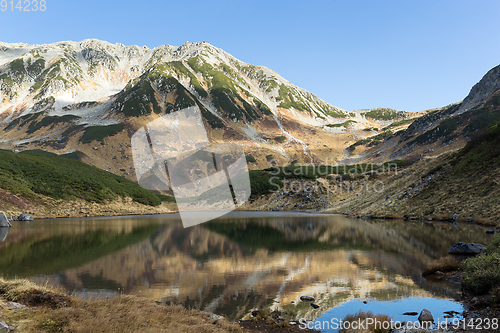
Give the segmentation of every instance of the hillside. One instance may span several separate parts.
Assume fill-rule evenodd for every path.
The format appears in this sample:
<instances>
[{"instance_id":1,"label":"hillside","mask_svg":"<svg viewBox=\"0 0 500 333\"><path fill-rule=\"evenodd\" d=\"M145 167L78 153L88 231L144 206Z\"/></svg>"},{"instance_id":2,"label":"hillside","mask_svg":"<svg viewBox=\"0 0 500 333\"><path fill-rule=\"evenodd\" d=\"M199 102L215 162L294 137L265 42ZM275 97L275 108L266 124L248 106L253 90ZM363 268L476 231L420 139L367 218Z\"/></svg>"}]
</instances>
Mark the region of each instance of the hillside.
<instances>
[{"instance_id":1,"label":"hillside","mask_svg":"<svg viewBox=\"0 0 500 333\"><path fill-rule=\"evenodd\" d=\"M371 182L380 181L380 191L364 191L358 196L359 192L353 191L344 195L339 201L334 198L330 202L331 206L330 211L342 211L351 210L355 215L373 214L381 216L403 216L419 218L450 218L455 214L459 214L462 220L475 219L489 219L500 222L500 208L498 201L500 194L500 123L496 122L475 134L467 145L456 152L443 154L437 158L424 158L405 168L390 172L374 174L369 177Z\"/></svg>"},{"instance_id":2,"label":"hillside","mask_svg":"<svg viewBox=\"0 0 500 333\"><path fill-rule=\"evenodd\" d=\"M415 160L425 157L436 157L449 152L456 151L464 147L477 132L486 128L494 122L500 121L500 65L488 72L472 89L464 101L430 111L415 119L405 119L401 121L391 123L378 136L360 140L348 147L344 153L343 163L353 163L372 162L379 163L395 159L404 159ZM398 125L406 123L406 128L398 128Z\"/></svg>"},{"instance_id":3,"label":"hillside","mask_svg":"<svg viewBox=\"0 0 500 333\"><path fill-rule=\"evenodd\" d=\"M342 213L357 216L400 217L436 220L440 218L448 220L458 213L461 222L472 220L496 224L500 223L500 208L498 201L500 194L500 123L498 122L478 132L465 147L457 151L444 154L436 158L423 158L413 162L402 160L387 162L383 164L362 164L331 167L308 167L300 166L281 168L271 168L262 172L272 179L267 191L272 190L272 194L261 193L265 197L256 197L244 207L248 209L281 211L308 210ZM280 190L276 191L276 184L280 184Z\"/></svg>"},{"instance_id":4,"label":"hillside","mask_svg":"<svg viewBox=\"0 0 500 333\"><path fill-rule=\"evenodd\" d=\"M176 206L172 204L173 198L157 194L142 188L136 183L84 163L74 159L77 154L69 154L62 157L41 151L26 151L18 154L7 151L0 151L0 210L16 216L22 213L30 213L36 217L101 215L132 214L137 210L143 213L152 212L168 212Z\"/></svg>"}]
</instances>

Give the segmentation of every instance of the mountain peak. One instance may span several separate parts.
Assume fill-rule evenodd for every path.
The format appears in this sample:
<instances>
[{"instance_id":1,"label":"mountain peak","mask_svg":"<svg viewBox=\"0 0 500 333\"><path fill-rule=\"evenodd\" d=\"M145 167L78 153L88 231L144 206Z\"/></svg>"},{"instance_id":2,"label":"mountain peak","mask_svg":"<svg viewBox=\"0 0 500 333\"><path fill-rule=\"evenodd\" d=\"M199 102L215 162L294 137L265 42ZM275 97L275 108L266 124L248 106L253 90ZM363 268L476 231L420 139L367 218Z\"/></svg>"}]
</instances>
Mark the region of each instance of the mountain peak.
<instances>
[{"instance_id":1,"label":"mountain peak","mask_svg":"<svg viewBox=\"0 0 500 333\"><path fill-rule=\"evenodd\" d=\"M473 86L469 94L463 101L459 109L455 114L461 114L484 102L491 96L500 89L500 64L487 72L479 82Z\"/></svg>"}]
</instances>

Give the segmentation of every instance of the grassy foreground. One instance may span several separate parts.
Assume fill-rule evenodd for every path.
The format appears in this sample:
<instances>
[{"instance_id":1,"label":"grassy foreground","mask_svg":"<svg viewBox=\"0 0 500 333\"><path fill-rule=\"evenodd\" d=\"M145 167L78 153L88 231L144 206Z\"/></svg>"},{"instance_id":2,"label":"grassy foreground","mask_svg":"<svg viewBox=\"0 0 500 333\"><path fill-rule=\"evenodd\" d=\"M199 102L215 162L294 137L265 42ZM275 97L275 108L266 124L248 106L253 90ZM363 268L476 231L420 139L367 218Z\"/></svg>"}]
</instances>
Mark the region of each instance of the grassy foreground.
<instances>
[{"instance_id":1,"label":"grassy foreground","mask_svg":"<svg viewBox=\"0 0 500 333\"><path fill-rule=\"evenodd\" d=\"M194 332L220 333L231 332L246 332L236 323L232 323L225 319L210 319L210 313L193 310L187 310L181 306L161 306L148 299L123 295L110 300L104 300L84 301L64 294L57 290L44 286L37 285L26 280L5 280L0 278L0 321L4 321L19 332L153 332L189 333ZM9 302L17 302L27 307L21 308L13 307Z\"/></svg>"}]
</instances>

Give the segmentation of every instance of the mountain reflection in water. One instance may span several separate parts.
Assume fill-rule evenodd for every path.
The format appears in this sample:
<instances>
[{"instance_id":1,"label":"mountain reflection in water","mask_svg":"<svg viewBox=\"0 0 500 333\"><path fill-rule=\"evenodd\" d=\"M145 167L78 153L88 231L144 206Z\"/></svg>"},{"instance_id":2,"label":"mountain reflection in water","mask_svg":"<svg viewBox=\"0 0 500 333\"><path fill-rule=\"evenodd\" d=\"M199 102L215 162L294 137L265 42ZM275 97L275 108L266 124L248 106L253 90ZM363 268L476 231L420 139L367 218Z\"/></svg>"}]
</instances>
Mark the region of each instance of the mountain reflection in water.
<instances>
[{"instance_id":1,"label":"mountain reflection in water","mask_svg":"<svg viewBox=\"0 0 500 333\"><path fill-rule=\"evenodd\" d=\"M225 315L232 319L242 318L254 308L268 306L296 311L297 317L316 318L330 309L355 299L397 300L406 297L459 298L460 286L443 281L431 283L422 278L421 274L426 265L434 259L446 255L450 246L459 241L487 243L489 239L482 228L465 224L457 228L447 223L431 223L416 221L367 221L335 215L237 212L204 224L185 229L176 215L167 216L38 221L28 224L16 223L0 246L0 274L7 278L28 277L37 281L63 287L83 297L98 290L110 295L121 293L140 295L165 303L178 303L190 307ZM300 295L311 295L317 298L318 309L312 309L308 303L299 302Z\"/></svg>"}]
</instances>

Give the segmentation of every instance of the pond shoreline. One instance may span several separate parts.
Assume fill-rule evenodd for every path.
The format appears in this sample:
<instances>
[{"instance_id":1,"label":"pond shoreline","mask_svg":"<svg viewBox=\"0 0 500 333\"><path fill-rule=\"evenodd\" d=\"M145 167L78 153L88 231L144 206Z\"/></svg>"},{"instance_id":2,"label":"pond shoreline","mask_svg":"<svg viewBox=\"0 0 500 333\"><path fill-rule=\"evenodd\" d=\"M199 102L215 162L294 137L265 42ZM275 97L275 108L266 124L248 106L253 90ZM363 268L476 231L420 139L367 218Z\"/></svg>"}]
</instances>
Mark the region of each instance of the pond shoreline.
<instances>
[{"instance_id":1,"label":"pond shoreline","mask_svg":"<svg viewBox=\"0 0 500 333\"><path fill-rule=\"evenodd\" d=\"M429 223L447 223L451 222L464 223L486 227L491 227L495 229L497 233L500 233L500 223L487 219L483 219L481 218L472 220L468 219L460 218L453 220L453 218L434 218L424 217L418 218L390 215L375 215L371 214L359 215L351 212L347 213L326 211L321 211L309 209L303 210L286 210L280 211L239 209L232 212L237 213L242 212L255 213L260 212L281 215L307 214L328 215L340 215L349 218L371 220L393 220L416 221L423 221ZM34 215L34 220L74 219L96 218L129 217L136 217L159 216L163 215L168 216L180 213L176 210L173 210L168 212L132 213L102 214L93 215L87 214L64 216L40 216Z\"/></svg>"},{"instance_id":2,"label":"pond shoreline","mask_svg":"<svg viewBox=\"0 0 500 333\"><path fill-rule=\"evenodd\" d=\"M249 243L248 241L252 234L252 223L236 224L234 224L235 226L240 225L236 229L232 227L228 229L223 225L231 225L231 221L237 221L241 218L243 221L247 221L245 219L250 217L257 218L255 226L262 228L258 230L266 231L264 235L268 235L275 230L282 232L286 230L292 235L300 236L301 234L294 234L296 230L294 226L301 228L305 228L304 231L315 232L314 230L321 230L326 224L321 223L315 224L315 229L310 229L307 227L311 222L319 219L318 221L329 221L327 224L332 227L331 232L335 239L341 235L349 237L357 235L358 238L351 238L361 244L360 242L367 244L374 242L371 249L367 248L349 247L349 249L344 247L338 248L339 250L354 251L353 254L358 250L365 251L377 251L377 248L390 254L388 258L394 255L390 253L396 244L404 244L405 248L400 248L403 253L411 254L412 253L421 253L411 244L416 244L414 243L405 241L405 235L414 238L421 246L422 254L427 253L427 254L434 253L433 251L438 251L440 256L448 252L449 247L449 243L457 241L454 237L448 237L447 234L451 233L456 234L457 238L461 238L470 231L472 236L470 240L464 239L464 241L475 241L488 243L489 236L483 231L485 226L477 224L476 226L460 222L457 230L451 225L450 221L432 221L409 219L396 221L394 216L384 218L369 216L359 216L340 214L333 212L325 212L308 209L310 210L279 211L258 211L242 210L234 211L225 218L221 219L219 226L208 223L205 227L193 229L191 230L206 230L206 234L211 234L218 239L222 239L221 236L228 239L228 241L237 243L241 246L247 246L252 243L255 246L266 248L270 248L264 239L265 237L259 236L259 238ZM172 235L177 239L188 239L194 235L189 233L189 228L182 228L178 216L175 216L173 212L166 214L129 214L94 216L75 216L69 217L61 216L57 218L54 217L49 219L37 219L37 221L44 222L39 224L35 223L33 224L29 223L23 226L21 223L15 223L13 232L17 232L13 234L13 236L15 241L17 235L21 235L21 231L25 235L27 235L26 228L33 228L33 230L47 230L47 232L51 234L52 230L64 230L62 229L54 228L54 226L59 226L59 224L67 230L71 229L73 224L81 226L87 225L95 226L91 228L95 234L96 230L93 228L100 226L101 223L96 224L95 222L99 219L110 221L108 225L120 226L120 218L123 219L124 225L128 225L127 229L115 229L118 231L116 239L112 238L109 239L115 243L109 242L107 238L103 239L104 243L102 244L110 244L121 245L120 230L127 230L123 238L127 239L126 235L136 234L136 232L132 233L130 232L134 229L130 229L132 225L143 225L145 221L156 221L161 223L163 221L176 221L176 223L166 223L165 226L175 227L174 233L166 232L165 235ZM391 270L395 270L396 274L403 274L403 276L410 277L413 281L411 285L415 284L415 288L422 288L423 284L418 277L423 271L419 272L420 266L427 261L415 258L414 263L409 270L406 266L403 267L399 264L393 267L391 265ZM471 316L475 316L475 318L487 318L486 316L491 315L491 309L497 308L491 304L490 304L485 307L490 306L490 309L484 311L480 308L478 308L477 299L473 302L474 297L468 297L460 301L465 307L471 305ZM273 243L272 251L276 252L293 250L289 249L287 244L276 243L276 239L272 239ZM165 239L156 243L157 244L168 244L178 246L185 243L185 242L176 243L171 241L174 239L166 238ZM246 239L232 238L236 234L231 234L235 230L244 234L248 232ZM290 274L290 272L284 270L277 266L275 269L273 267L273 274L279 274L276 276L281 276L280 274L285 273ZM276 218L277 224L267 224L266 220L261 218ZM383 275L381 282L388 283L391 283L392 277ZM330 272L324 269L321 269L321 274L328 273L328 276L336 276L334 271ZM280 318L278 322L276 319L273 323L270 319L271 325L287 325L285 324L279 324L284 320ZM251 322L244 321L249 325L254 324L254 318L248 316L243 319L249 319ZM282 298L279 303L286 304L290 303L290 300L294 300L293 296L285 301L284 303ZM51 220L69 220L61 223L50 223ZM37 247L40 247L42 243L37 241L33 243L29 243L31 248L34 243ZM307 247L307 246L302 249L307 251L316 249L316 247ZM357 258L354 255L353 259L357 260L352 262L357 266L357 261L364 256ZM226 317L234 320L241 317L235 317L230 314ZM94 240L89 236L94 236L94 234L86 234L89 240ZM74 272L73 278L82 278ZM145 235L151 234L152 230L146 230ZM269 256L269 260L273 260L280 259ZM76 242L81 238L76 237L72 240ZM302 264L298 260L297 267L301 267ZM301 318L302 315L295 317L292 314L292 318ZM435 287L434 286L430 286L431 289L424 288L428 291ZM441 245L437 246L433 244L440 243L441 239ZM72 247L72 243L68 242L67 245ZM415 234L415 230L419 236L411 236ZM30 267L25 265L21 265L18 267ZM317 249L327 249L322 247L317 247ZM328 260L331 260L331 254L329 254ZM93 243L93 248L100 243L96 244ZM61 251L54 251L55 255ZM436 238L433 235L442 235ZM296 246L295 243L290 243L290 245ZM259 306L258 305L256 308L265 309ZM428 258L428 254L426 257L422 257L421 259ZM486 302L481 300L481 305ZM295 224L295 220L301 223ZM321 281L327 281L323 277ZM302 292L308 289L300 289ZM389 310L388 315L393 314ZM311 271L311 274L318 274ZM413 309L419 312L420 309ZM148 240L148 244L153 242ZM160 252L165 251L160 248ZM84 256L88 259L88 254ZM400 272L397 267L401 267ZM259 323L259 325L264 325L264 323ZM118 221L113 222L114 218ZM315 234L313 237L320 236ZM343 234L345 229L347 233ZM191 253L190 250L185 253ZM321 305L321 296L319 305ZM294 325L289 323L288 325L296 326ZM39 263L43 264L44 260ZM325 216L324 220L321 216ZM141 222L142 218L146 218ZM85 220L90 222L82 222ZM272 225L274 229L269 227ZM198 257L194 257L193 261ZM178 301L182 301L180 297ZM171 303L175 305L179 303ZM99 235L99 240L102 238ZM108 274L108 279L111 278ZM204 310L204 307L199 308ZM163 228L160 230L167 230ZM199 239L206 239L202 237ZM414 265L418 263L417 267ZM330 291L324 290L328 293ZM463 310L456 310L461 312ZM221 312L225 314L227 312ZM187 248L183 250L184 252ZM307 272L311 270L306 270Z\"/></svg>"}]
</instances>

